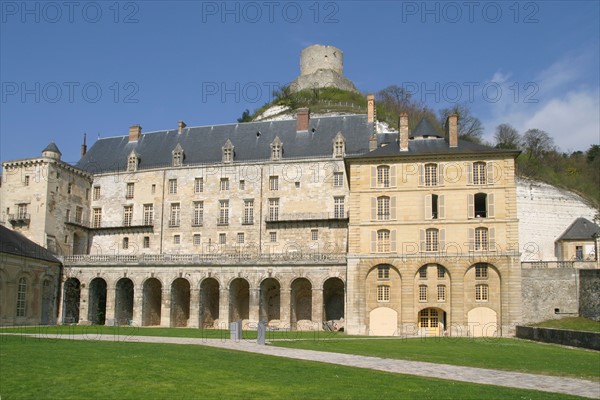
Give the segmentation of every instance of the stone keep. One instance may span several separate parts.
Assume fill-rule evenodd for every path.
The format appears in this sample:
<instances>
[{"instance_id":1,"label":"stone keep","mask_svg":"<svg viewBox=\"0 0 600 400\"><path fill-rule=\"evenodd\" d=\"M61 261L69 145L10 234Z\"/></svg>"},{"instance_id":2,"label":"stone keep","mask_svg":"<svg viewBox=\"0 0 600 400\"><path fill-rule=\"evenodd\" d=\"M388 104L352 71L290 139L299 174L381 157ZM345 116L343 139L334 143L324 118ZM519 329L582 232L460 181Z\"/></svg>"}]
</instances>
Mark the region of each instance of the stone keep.
<instances>
[{"instance_id":1,"label":"stone keep","mask_svg":"<svg viewBox=\"0 0 600 400\"><path fill-rule=\"evenodd\" d=\"M354 92L358 92L356 88L352 82L343 76L343 52L339 49L333 46L317 45L306 47L301 53L301 59L300 64L301 74L291 83L290 88L295 92L307 89L323 88L330 87Z\"/></svg>"}]
</instances>

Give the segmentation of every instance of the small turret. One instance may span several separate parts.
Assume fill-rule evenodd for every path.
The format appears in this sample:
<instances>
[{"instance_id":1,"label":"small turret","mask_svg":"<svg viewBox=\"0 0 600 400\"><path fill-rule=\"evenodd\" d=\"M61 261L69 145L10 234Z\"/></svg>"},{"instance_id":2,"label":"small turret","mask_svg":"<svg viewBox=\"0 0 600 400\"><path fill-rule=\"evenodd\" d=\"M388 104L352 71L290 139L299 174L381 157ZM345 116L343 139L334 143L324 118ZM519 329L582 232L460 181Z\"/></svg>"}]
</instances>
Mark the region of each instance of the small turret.
<instances>
[{"instance_id":1,"label":"small turret","mask_svg":"<svg viewBox=\"0 0 600 400\"><path fill-rule=\"evenodd\" d=\"M42 156L45 157L60 160L62 154L55 143L51 142L46 148L42 150Z\"/></svg>"}]
</instances>

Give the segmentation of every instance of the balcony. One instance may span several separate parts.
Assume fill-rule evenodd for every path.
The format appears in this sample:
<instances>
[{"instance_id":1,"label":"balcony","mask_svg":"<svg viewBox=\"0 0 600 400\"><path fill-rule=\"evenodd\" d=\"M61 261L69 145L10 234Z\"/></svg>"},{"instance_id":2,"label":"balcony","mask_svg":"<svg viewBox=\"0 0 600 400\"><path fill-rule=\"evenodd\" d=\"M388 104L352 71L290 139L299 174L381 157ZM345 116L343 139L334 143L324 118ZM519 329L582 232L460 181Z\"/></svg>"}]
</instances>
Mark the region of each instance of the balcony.
<instances>
[{"instance_id":1,"label":"balcony","mask_svg":"<svg viewBox=\"0 0 600 400\"><path fill-rule=\"evenodd\" d=\"M19 213L17 214L9 214L8 217L8 221L12 224L10 225L16 226L29 225L30 221L30 214L28 213Z\"/></svg>"},{"instance_id":2,"label":"balcony","mask_svg":"<svg viewBox=\"0 0 600 400\"><path fill-rule=\"evenodd\" d=\"M94 221L80 220L74 219L76 220L69 220L65 221L66 224L83 228L93 230L120 230L125 229L129 230L140 229L144 230L153 229L154 225L154 220L141 220L119 221Z\"/></svg>"},{"instance_id":3,"label":"balcony","mask_svg":"<svg viewBox=\"0 0 600 400\"><path fill-rule=\"evenodd\" d=\"M349 218L349 211L344 213L296 213L280 214L276 216L271 216L267 215L265 218L265 222L269 223L286 222L316 221L347 221Z\"/></svg>"}]
</instances>

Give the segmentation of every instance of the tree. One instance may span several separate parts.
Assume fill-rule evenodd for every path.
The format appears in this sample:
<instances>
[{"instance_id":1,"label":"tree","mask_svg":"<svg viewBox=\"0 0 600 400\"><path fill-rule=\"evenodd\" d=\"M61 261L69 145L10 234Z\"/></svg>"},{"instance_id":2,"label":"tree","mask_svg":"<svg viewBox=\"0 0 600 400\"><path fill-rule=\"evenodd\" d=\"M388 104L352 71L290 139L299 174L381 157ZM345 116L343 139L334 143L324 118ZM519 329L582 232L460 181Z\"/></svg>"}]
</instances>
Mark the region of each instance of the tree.
<instances>
[{"instance_id":1,"label":"tree","mask_svg":"<svg viewBox=\"0 0 600 400\"><path fill-rule=\"evenodd\" d=\"M600 145L595 144L590 146L586 153L587 161L591 163L600 160Z\"/></svg>"},{"instance_id":2,"label":"tree","mask_svg":"<svg viewBox=\"0 0 600 400\"><path fill-rule=\"evenodd\" d=\"M528 129L523 136L523 145L524 149L528 155L528 159L538 159L545 154L551 151L555 150L553 139L549 136L547 132L539 129Z\"/></svg>"},{"instance_id":3,"label":"tree","mask_svg":"<svg viewBox=\"0 0 600 400\"><path fill-rule=\"evenodd\" d=\"M454 114L458 115L458 134L461 139L477 143L481 143L482 141L483 127L480 120L476 117L472 115L470 109L466 103L461 104L457 103L453 107L440 110L439 115L441 124L444 126L449 115Z\"/></svg>"},{"instance_id":4,"label":"tree","mask_svg":"<svg viewBox=\"0 0 600 400\"><path fill-rule=\"evenodd\" d=\"M410 129L414 129L419 122L424 118L428 118L432 121L436 121L435 113L424 104L413 100L411 93L401 86L396 85L392 85L383 89L377 93L377 101L385 111L385 119L393 127L397 127L399 114L403 112L408 113ZM378 115L380 118L384 115Z\"/></svg>"},{"instance_id":5,"label":"tree","mask_svg":"<svg viewBox=\"0 0 600 400\"><path fill-rule=\"evenodd\" d=\"M509 124L500 124L496 129L494 136L496 143L496 148L503 149L520 149L522 142L521 137L516 129Z\"/></svg>"},{"instance_id":6,"label":"tree","mask_svg":"<svg viewBox=\"0 0 600 400\"><path fill-rule=\"evenodd\" d=\"M243 115L239 118L237 120L238 123L250 122L252 121L252 117L248 109L247 109L241 114Z\"/></svg>"}]
</instances>

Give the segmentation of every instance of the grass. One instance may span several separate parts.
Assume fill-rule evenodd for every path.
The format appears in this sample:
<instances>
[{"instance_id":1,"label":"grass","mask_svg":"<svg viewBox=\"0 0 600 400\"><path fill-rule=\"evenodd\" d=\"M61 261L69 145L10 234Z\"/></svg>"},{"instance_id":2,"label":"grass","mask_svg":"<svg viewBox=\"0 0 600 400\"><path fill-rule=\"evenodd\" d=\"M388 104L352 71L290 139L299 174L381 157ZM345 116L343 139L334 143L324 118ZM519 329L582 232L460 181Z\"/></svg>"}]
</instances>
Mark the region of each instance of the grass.
<instances>
[{"instance_id":1,"label":"grass","mask_svg":"<svg viewBox=\"0 0 600 400\"><path fill-rule=\"evenodd\" d=\"M421 361L444 364L495 369L549 375L574 377L596 381L600 381L600 356L598 352L514 339L493 338L481 339L453 338L427 338L419 339L331 340L303 340L287 342L273 342L277 346L295 348L396 359Z\"/></svg>"},{"instance_id":2,"label":"grass","mask_svg":"<svg viewBox=\"0 0 600 400\"><path fill-rule=\"evenodd\" d=\"M531 326L539 327L560 329L581 331L600 332L600 322L595 321L581 317L569 317L565 318L549 320L534 324L531 324Z\"/></svg>"},{"instance_id":3,"label":"grass","mask_svg":"<svg viewBox=\"0 0 600 400\"><path fill-rule=\"evenodd\" d=\"M34 339L30 337L2 335L0 339L0 397L5 398L65 398L152 398L156 399L189 398L378 398L428 398L463 399L503 398L557 399L574 398L565 395L400 375L376 371L297 360L292 360L200 346L161 344Z\"/></svg>"}]
</instances>

